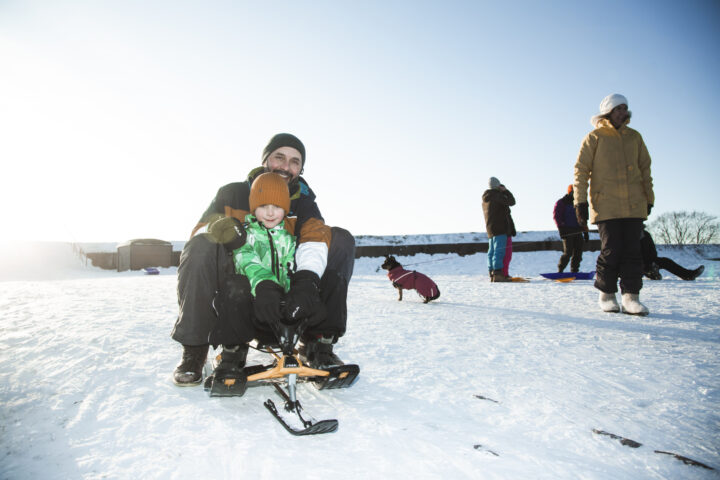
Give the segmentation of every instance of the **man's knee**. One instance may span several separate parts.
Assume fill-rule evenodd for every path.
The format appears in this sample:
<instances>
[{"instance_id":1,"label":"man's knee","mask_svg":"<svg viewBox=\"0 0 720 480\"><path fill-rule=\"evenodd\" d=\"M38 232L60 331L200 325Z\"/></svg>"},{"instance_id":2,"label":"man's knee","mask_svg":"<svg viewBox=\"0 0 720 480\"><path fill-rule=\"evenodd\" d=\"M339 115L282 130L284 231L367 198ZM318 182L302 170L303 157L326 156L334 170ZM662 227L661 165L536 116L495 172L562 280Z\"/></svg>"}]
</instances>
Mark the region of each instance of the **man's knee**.
<instances>
[{"instance_id":1,"label":"man's knee","mask_svg":"<svg viewBox=\"0 0 720 480\"><path fill-rule=\"evenodd\" d=\"M254 330L252 322L252 301L250 284L246 276L232 274L228 276L221 285L212 302L217 319L216 325L210 335L210 343L214 345L219 344L235 344L249 341L253 336Z\"/></svg>"},{"instance_id":2,"label":"man's knee","mask_svg":"<svg viewBox=\"0 0 720 480\"><path fill-rule=\"evenodd\" d=\"M355 243L354 236L347 230L340 227L331 227L331 237L330 252L342 253L344 257L347 254L351 255L354 259Z\"/></svg>"},{"instance_id":3,"label":"man's knee","mask_svg":"<svg viewBox=\"0 0 720 480\"><path fill-rule=\"evenodd\" d=\"M186 243L181 253L178 269L178 276L191 276L203 281L208 280L208 274L216 277L232 273L234 269L231 256L207 234L201 234L195 236Z\"/></svg>"},{"instance_id":4,"label":"man's knee","mask_svg":"<svg viewBox=\"0 0 720 480\"><path fill-rule=\"evenodd\" d=\"M188 241L185 245L180 256L178 270L178 275L183 275L187 273L194 275L196 270L215 270L218 260L217 244L208 240L205 233L202 235L197 235Z\"/></svg>"},{"instance_id":5,"label":"man's knee","mask_svg":"<svg viewBox=\"0 0 720 480\"><path fill-rule=\"evenodd\" d=\"M337 272L340 276L344 278L348 281L352 275L355 257L355 240L352 234L348 231L340 227L331 227L332 234L331 243L329 248L327 269Z\"/></svg>"},{"instance_id":6,"label":"man's knee","mask_svg":"<svg viewBox=\"0 0 720 480\"><path fill-rule=\"evenodd\" d=\"M198 234L186 242L180 256L193 256L197 255L208 254L215 251L216 244L210 241L207 234Z\"/></svg>"}]
</instances>

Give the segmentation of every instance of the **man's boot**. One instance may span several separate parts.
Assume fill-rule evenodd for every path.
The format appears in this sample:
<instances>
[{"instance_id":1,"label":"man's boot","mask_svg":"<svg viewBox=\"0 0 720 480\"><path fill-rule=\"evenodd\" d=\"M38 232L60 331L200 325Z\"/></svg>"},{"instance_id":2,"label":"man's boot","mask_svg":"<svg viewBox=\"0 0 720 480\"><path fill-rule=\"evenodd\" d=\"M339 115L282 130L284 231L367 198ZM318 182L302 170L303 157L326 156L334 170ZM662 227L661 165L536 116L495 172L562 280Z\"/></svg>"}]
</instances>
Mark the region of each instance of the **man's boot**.
<instances>
[{"instance_id":1,"label":"man's boot","mask_svg":"<svg viewBox=\"0 0 720 480\"><path fill-rule=\"evenodd\" d=\"M683 278L683 280L692 281L694 280L703 273L704 269L704 265L701 265L701 266L694 270L690 271L690 274L686 277Z\"/></svg>"},{"instance_id":2,"label":"man's boot","mask_svg":"<svg viewBox=\"0 0 720 480\"><path fill-rule=\"evenodd\" d=\"M206 360L209 345L203 345L195 346L183 345L183 353L181 362L176 368L173 374L173 380L176 385L181 386L194 386L199 384L202 379L202 369Z\"/></svg>"},{"instance_id":3,"label":"man's boot","mask_svg":"<svg viewBox=\"0 0 720 480\"><path fill-rule=\"evenodd\" d=\"M659 267L656 262L652 262L644 273L644 275L648 278L652 280L662 280L662 276L660 272L659 271Z\"/></svg>"}]
</instances>

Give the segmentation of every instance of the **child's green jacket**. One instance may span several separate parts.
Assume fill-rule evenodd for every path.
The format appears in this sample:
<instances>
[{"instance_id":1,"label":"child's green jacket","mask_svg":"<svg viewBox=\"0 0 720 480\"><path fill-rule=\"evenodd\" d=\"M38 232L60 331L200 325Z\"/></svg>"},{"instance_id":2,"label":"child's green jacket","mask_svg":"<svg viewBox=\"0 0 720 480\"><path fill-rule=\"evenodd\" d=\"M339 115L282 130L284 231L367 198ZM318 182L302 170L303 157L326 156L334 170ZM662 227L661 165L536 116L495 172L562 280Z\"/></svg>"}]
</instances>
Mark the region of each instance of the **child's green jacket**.
<instances>
[{"instance_id":1,"label":"child's green jacket","mask_svg":"<svg viewBox=\"0 0 720 480\"><path fill-rule=\"evenodd\" d=\"M281 286L286 293L291 285L289 276L294 270L294 259L296 243L295 237L285 228L286 219L271 229L266 229L253 215L249 214L245 218L245 226L247 234L246 243L241 247L233 251L233 256L236 273L246 276L250 280L251 292L255 297L256 285L265 280L270 280Z\"/></svg>"}]
</instances>

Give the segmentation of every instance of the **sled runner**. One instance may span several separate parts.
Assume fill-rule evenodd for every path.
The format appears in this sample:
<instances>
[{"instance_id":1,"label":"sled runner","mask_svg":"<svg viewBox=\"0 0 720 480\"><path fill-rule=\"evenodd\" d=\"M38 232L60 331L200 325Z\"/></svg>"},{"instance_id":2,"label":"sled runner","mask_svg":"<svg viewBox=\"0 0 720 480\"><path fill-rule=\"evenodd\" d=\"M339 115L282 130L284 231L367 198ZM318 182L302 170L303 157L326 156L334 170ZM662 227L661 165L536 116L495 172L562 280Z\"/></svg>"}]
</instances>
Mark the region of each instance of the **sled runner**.
<instances>
[{"instance_id":1,"label":"sled runner","mask_svg":"<svg viewBox=\"0 0 720 480\"><path fill-rule=\"evenodd\" d=\"M529 278L521 277L508 277L508 280L512 282L521 283L531 282Z\"/></svg>"},{"instance_id":2,"label":"sled runner","mask_svg":"<svg viewBox=\"0 0 720 480\"><path fill-rule=\"evenodd\" d=\"M300 335L301 328L291 325L280 324L279 343L270 345L257 344L254 348L269 353L273 361L266 365L261 364L246 366L242 369L242 373L232 378L215 378L215 374L207 375L203 388L212 396L242 396L248 388L270 384L283 401L283 408L278 408L270 398L265 401L264 405L277 421L292 435L307 435L328 433L336 431L339 423L336 419L316 421L307 418L301 413L303 409L297 397L297 384L303 382L312 382L320 390L351 387L359 373L359 366L354 364L341 365L322 369L311 368L303 360L295 347ZM295 414L296 419L292 420L283 416L282 411Z\"/></svg>"},{"instance_id":3,"label":"sled runner","mask_svg":"<svg viewBox=\"0 0 720 480\"><path fill-rule=\"evenodd\" d=\"M552 280L558 280L570 278L574 278L576 280L589 280L594 279L595 271L591 271L589 272L563 272L543 273L539 274L544 278Z\"/></svg>"}]
</instances>

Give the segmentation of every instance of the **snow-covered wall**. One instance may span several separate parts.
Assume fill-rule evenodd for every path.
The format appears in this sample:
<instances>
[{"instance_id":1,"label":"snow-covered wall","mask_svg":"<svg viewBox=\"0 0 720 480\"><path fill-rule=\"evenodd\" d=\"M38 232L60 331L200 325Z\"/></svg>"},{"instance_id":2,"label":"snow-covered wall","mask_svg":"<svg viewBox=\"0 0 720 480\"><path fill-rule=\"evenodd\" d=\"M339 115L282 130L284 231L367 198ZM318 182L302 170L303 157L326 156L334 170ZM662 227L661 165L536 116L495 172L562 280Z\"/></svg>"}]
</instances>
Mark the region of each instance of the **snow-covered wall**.
<instances>
[{"instance_id":1,"label":"snow-covered wall","mask_svg":"<svg viewBox=\"0 0 720 480\"><path fill-rule=\"evenodd\" d=\"M0 281L71 278L98 275L121 275L114 270L103 270L94 266L84 254L93 253L113 255L119 243L108 242L100 243L40 242L0 242ZM375 246L431 245L461 243L484 243L488 240L484 233L471 232L467 233L421 235L373 236L356 236L357 246L371 248ZM659 255L670 257L682 264L694 265L699 262L716 260L720 259L720 244L679 247L674 246L658 245ZM558 241L557 233L552 231L520 232L514 242L531 242ZM173 241L173 249L176 253L182 250L185 241ZM591 240L597 240L597 234L591 233ZM546 252L551 256L556 256L558 252ZM125 272L129 275L138 273Z\"/></svg>"}]
</instances>

